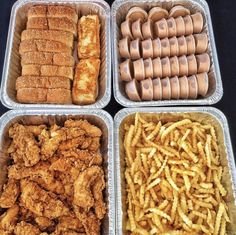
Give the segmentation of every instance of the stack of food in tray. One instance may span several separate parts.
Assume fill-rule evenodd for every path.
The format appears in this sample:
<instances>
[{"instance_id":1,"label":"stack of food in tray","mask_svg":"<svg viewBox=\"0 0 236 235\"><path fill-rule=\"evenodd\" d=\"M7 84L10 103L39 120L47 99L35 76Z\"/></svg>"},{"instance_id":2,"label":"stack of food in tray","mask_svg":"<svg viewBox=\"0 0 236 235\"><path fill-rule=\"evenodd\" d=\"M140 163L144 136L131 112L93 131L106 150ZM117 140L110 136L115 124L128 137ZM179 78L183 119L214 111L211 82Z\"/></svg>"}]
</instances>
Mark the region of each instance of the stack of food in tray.
<instances>
[{"instance_id":1,"label":"stack of food in tray","mask_svg":"<svg viewBox=\"0 0 236 235\"><path fill-rule=\"evenodd\" d=\"M0 217L0 234L31 235L44 235L48 234L59 235L71 235L80 234L95 235L100 234L100 227L101 221L106 213L106 207L103 197L103 191L105 187L104 171L102 167L103 157L100 153L100 141L102 132L98 127L93 125L86 120L80 119L75 120L69 119L62 125L24 125L17 123L13 124L9 129L10 144L7 151L9 158L7 170L7 179L0 197L1 216Z\"/></svg>"},{"instance_id":2,"label":"stack of food in tray","mask_svg":"<svg viewBox=\"0 0 236 235\"><path fill-rule=\"evenodd\" d=\"M229 215L229 208L226 202L227 191L222 184L222 179L225 174L225 170L220 160L219 137L215 130L214 126L182 117L175 118L171 113L164 118L155 114L143 114L136 113L136 116L123 124L123 130L124 135L121 143L124 147L124 158L126 163L125 172L127 200L126 199L128 222L124 225L126 231L132 234L161 234L165 235L174 234L215 234L226 234L226 225L230 222Z\"/></svg>"},{"instance_id":3,"label":"stack of food in tray","mask_svg":"<svg viewBox=\"0 0 236 235\"><path fill-rule=\"evenodd\" d=\"M95 102L97 96L98 78L100 66L100 46L99 27L100 29L99 19L97 15L82 16L78 22L78 15L74 7L62 5L37 5L29 8L28 17L26 28L22 33L19 51L21 56L22 76L18 77L16 81L17 99L20 103L50 103L67 104L71 103L80 104L90 104ZM78 56L81 60L78 64L75 75L74 74L75 59L74 58L74 43L77 36L77 27L78 29ZM73 93L71 86L73 81Z\"/></svg>"},{"instance_id":4,"label":"stack of food in tray","mask_svg":"<svg viewBox=\"0 0 236 235\"><path fill-rule=\"evenodd\" d=\"M125 90L129 99L135 101L167 100L172 99L196 99L199 95L205 97L207 93L209 84L208 79L208 73L210 69L210 57L207 52L208 44L208 37L206 33L203 33L203 17L200 12L191 14L190 10L182 6L175 6L169 12L165 9L158 7L151 8L148 13L143 9L139 7L132 7L128 12L126 16L126 20L122 22L120 27L122 38L119 42L119 50L120 56L123 60L120 64L120 79L125 82Z\"/></svg>"}]
</instances>

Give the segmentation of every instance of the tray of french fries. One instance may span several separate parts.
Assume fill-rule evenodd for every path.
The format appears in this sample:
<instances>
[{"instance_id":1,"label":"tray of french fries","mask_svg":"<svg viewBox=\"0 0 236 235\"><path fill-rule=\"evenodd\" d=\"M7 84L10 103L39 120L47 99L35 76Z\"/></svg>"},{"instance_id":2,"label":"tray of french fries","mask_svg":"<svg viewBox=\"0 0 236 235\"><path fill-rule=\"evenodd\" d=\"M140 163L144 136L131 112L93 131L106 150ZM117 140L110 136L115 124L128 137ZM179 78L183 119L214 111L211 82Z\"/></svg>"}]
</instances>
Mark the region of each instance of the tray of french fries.
<instances>
[{"instance_id":1,"label":"tray of french fries","mask_svg":"<svg viewBox=\"0 0 236 235\"><path fill-rule=\"evenodd\" d=\"M115 146L116 183L117 225L116 234L220 234L235 234L236 210L236 170L227 121L224 115L218 109L205 107L199 108L145 108L139 109L133 108L121 110L115 117L115 137L118 141Z\"/></svg>"},{"instance_id":2,"label":"tray of french fries","mask_svg":"<svg viewBox=\"0 0 236 235\"><path fill-rule=\"evenodd\" d=\"M16 1L12 9L10 20L7 47L2 77L1 96L2 103L9 108L14 109L31 108L76 108L85 106L93 108L103 108L109 102L111 94L111 77L110 67L111 63L110 52L110 7L104 0L86 1L66 1L60 0L56 1L52 0L47 1L27 0Z\"/></svg>"},{"instance_id":3,"label":"tray of french fries","mask_svg":"<svg viewBox=\"0 0 236 235\"><path fill-rule=\"evenodd\" d=\"M93 111L84 109L79 111L58 110L28 111L9 111L0 118L0 187L1 191L0 202L1 211L0 224L0 234L19 234L23 235L58 234L115 234L115 212L113 154L113 121L109 114L101 110Z\"/></svg>"}]
</instances>

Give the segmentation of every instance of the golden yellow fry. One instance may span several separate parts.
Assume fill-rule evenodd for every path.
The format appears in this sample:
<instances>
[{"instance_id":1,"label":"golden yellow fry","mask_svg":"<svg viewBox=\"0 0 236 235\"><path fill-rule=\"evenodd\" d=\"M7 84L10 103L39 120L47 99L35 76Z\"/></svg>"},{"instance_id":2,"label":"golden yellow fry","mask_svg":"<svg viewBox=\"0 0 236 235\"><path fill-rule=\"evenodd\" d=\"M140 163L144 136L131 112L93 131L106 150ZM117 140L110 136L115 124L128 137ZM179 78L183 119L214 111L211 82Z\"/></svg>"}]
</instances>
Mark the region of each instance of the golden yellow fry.
<instances>
[{"instance_id":1,"label":"golden yellow fry","mask_svg":"<svg viewBox=\"0 0 236 235\"><path fill-rule=\"evenodd\" d=\"M187 129L184 134L180 141L180 142L184 142L187 138L189 135L191 131L190 129Z\"/></svg>"},{"instance_id":2,"label":"golden yellow fry","mask_svg":"<svg viewBox=\"0 0 236 235\"><path fill-rule=\"evenodd\" d=\"M213 177L214 181L222 196L226 196L227 192L226 191L220 182L217 175L216 171L213 171Z\"/></svg>"},{"instance_id":3,"label":"golden yellow fry","mask_svg":"<svg viewBox=\"0 0 236 235\"><path fill-rule=\"evenodd\" d=\"M214 186L213 185L212 183L205 183L203 182L199 184L200 186L201 187L205 189L210 189Z\"/></svg>"},{"instance_id":4,"label":"golden yellow fry","mask_svg":"<svg viewBox=\"0 0 236 235\"><path fill-rule=\"evenodd\" d=\"M145 196L143 208L145 209L149 207L150 199L150 193L147 191L145 194Z\"/></svg>"},{"instance_id":5,"label":"golden yellow fry","mask_svg":"<svg viewBox=\"0 0 236 235\"><path fill-rule=\"evenodd\" d=\"M191 200L187 200L188 209L191 210L193 210L193 204Z\"/></svg>"},{"instance_id":6,"label":"golden yellow fry","mask_svg":"<svg viewBox=\"0 0 236 235\"><path fill-rule=\"evenodd\" d=\"M131 191L132 197L135 198L136 198L135 188L131 177L128 171L126 169L125 173L125 177L128 185Z\"/></svg>"},{"instance_id":7,"label":"golden yellow fry","mask_svg":"<svg viewBox=\"0 0 236 235\"><path fill-rule=\"evenodd\" d=\"M150 176L149 179L151 180L159 177L159 174L160 176L163 171L167 163L168 159L168 157L166 157L163 163L157 173ZM149 180L148 181L149 183Z\"/></svg>"},{"instance_id":8,"label":"golden yellow fry","mask_svg":"<svg viewBox=\"0 0 236 235\"><path fill-rule=\"evenodd\" d=\"M220 235L225 235L226 233L226 221L223 217L220 228Z\"/></svg>"},{"instance_id":9,"label":"golden yellow fry","mask_svg":"<svg viewBox=\"0 0 236 235\"><path fill-rule=\"evenodd\" d=\"M165 173L167 180L173 188L177 191L179 191L179 189L173 180L170 175L169 168L167 165L165 168Z\"/></svg>"},{"instance_id":10,"label":"golden yellow fry","mask_svg":"<svg viewBox=\"0 0 236 235\"><path fill-rule=\"evenodd\" d=\"M141 136L142 131L141 126L141 124L138 124L137 130L135 135L132 140L131 145L132 147L136 146L136 145L138 142Z\"/></svg>"},{"instance_id":11,"label":"golden yellow fry","mask_svg":"<svg viewBox=\"0 0 236 235\"><path fill-rule=\"evenodd\" d=\"M191 187L191 183L190 183L188 175L183 175L184 183L187 191L189 191Z\"/></svg>"},{"instance_id":12,"label":"golden yellow fry","mask_svg":"<svg viewBox=\"0 0 236 235\"><path fill-rule=\"evenodd\" d=\"M158 178L156 179L148 185L146 189L147 191L154 187L162 181L160 180L162 179Z\"/></svg>"},{"instance_id":13,"label":"golden yellow fry","mask_svg":"<svg viewBox=\"0 0 236 235\"><path fill-rule=\"evenodd\" d=\"M155 148L153 148L148 155L148 159L151 159L154 155L155 154L157 149Z\"/></svg>"},{"instance_id":14,"label":"golden yellow fry","mask_svg":"<svg viewBox=\"0 0 236 235\"><path fill-rule=\"evenodd\" d=\"M201 168L196 165L195 165L191 167L191 170L197 173L198 173L202 180L203 181L207 180L206 179L206 176L202 170Z\"/></svg>"},{"instance_id":15,"label":"golden yellow fry","mask_svg":"<svg viewBox=\"0 0 236 235\"><path fill-rule=\"evenodd\" d=\"M147 137L148 140L152 140L158 133L160 131L161 125L162 125L160 121L159 121L155 128Z\"/></svg>"},{"instance_id":16,"label":"golden yellow fry","mask_svg":"<svg viewBox=\"0 0 236 235\"><path fill-rule=\"evenodd\" d=\"M130 225L130 230L133 231L136 229L136 225L134 216L132 210L129 210L127 211Z\"/></svg>"},{"instance_id":17,"label":"golden yellow fry","mask_svg":"<svg viewBox=\"0 0 236 235\"><path fill-rule=\"evenodd\" d=\"M207 219L207 215L204 214L198 211L193 210L192 213L197 216L205 220Z\"/></svg>"},{"instance_id":18,"label":"golden yellow fry","mask_svg":"<svg viewBox=\"0 0 236 235\"><path fill-rule=\"evenodd\" d=\"M195 172L187 170L183 170L175 167L173 167L172 166L171 171L176 172L182 175L186 175L194 177L196 175Z\"/></svg>"},{"instance_id":19,"label":"golden yellow fry","mask_svg":"<svg viewBox=\"0 0 236 235\"><path fill-rule=\"evenodd\" d=\"M185 119L174 123L167 128L162 134L161 139L162 142L165 142L163 141L168 134L172 131L178 127L191 123L192 121L188 119Z\"/></svg>"},{"instance_id":20,"label":"golden yellow fry","mask_svg":"<svg viewBox=\"0 0 236 235\"><path fill-rule=\"evenodd\" d=\"M148 233L145 229L141 228L137 228L134 230L134 234L135 233L142 235L149 235L149 231Z\"/></svg>"},{"instance_id":21,"label":"golden yellow fry","mask_svg":"<svg viewBox=\"0 0 236 235\"><path fill-rule=\"evenodd\" d=\"M192 221L188 218L189 217L185 214L184 213L181 208L182 207L178 207L177 210L179 215L187 226L188 225L191 229L192 225Z\"/></svg>"},{"instance_id":22,"label":"golden yellow fry","mask_svg":"<svg viewBox=\"0 0 236 235\"><path fill-rule=\"evenodd\" d=\"M218 211L216 217L214 231L214 233L212 234L216 235L218 234L220 227L221 223L221 219L224 211L224 206L221 202L219 205Z\"/></svg>"},{"instance_id":23,"label":"golden yellow fry","mask_svg":"<svg viewBox=\"0 0 236 235\"><path fill-rule=\"evenodd\" d=\"M172 204L171 213L171 218L172 224L175 218L176 213L178 205L178 199L179 201L178 196L178 194L175 190L173 193L174 199Z\"/></svg>"},{"instance_id":24,"label":"golden yellow fry","mask_svg":"<svg viewBox=\"0 0 236 235\"><path fill-rule=\"evenodd\" d=\"M164 200L157 208L157 209L162 210L167 206L169 202L167 201L169 200Z\"/></svg>"},{"instance_id":25,"label":"golden yellow fry","mask_svg":"<svg viewBox=\"0 0 236 235\"><path fill-rule=\"evenodd\" d=\"M154 223L157 227L160 232L164 231L164 229L161 222L160 221L159 216L156 214L152 214L152 219Z\"/></svg>"},{"instance_id":26,"label":"golden yellow fry","mask_svg":"<svg viewBox=\"0 0 236 235\"><path fill-rule=\"evenodd\" d=\"M169 221L171 221L171 219L169 215L160 210L156 208L150 208L146 211L151 212L161 217L165 218Z\"/></svg>"},{"instance_id":27,"label":"golden yellow fry","mask_svg":"<svg viewBox=\"0 0 236 235\"><path fill-rule=\"evenodd\" d=\"M181 208L185 214L186 212L187 214L188 209L187 204L186 197L184 193L181 193L180 196L180 204Z\"/></svg>"},{"instance_id":28,"label":"golden yellow fry","mask_svg":"<svg viewBox=\"0 0 236 235\"><path fill-rule=\"evenodd\" d=\"M198 161L198 157L191 151L189 147L186 143L187 142L183 142L182 141L181 146L186 153L190 156L194 163L197 163Z\"/></svg>"},{"instance_id":29,"label":"golden yellow fry","mask_svg":"<svg viewBox=\"0 0 236 235\"><path fill-rule=\"evenodd\" d=\"M143 205L144 203L144 199L145 189L145 185L141 185L140 189L139 198L140 204Z\"/></svg>"}]
</instances>

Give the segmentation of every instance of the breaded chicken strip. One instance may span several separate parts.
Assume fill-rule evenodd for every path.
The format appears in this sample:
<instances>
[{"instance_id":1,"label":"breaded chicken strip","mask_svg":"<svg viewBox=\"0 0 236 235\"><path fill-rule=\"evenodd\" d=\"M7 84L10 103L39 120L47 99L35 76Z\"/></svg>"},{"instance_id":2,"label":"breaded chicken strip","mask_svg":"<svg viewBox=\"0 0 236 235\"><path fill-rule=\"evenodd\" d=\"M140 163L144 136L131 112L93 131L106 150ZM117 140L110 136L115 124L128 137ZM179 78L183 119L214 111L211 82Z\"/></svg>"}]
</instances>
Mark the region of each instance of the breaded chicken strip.
<instances>
[{"instance_id":1,"label":"breaded chicken strip","mask_svg":"<svg viewBox=\"0 0 236 235\"><path fill-rule=\"evenodd\" d=\"M41 188L35 183L34 182L29 180L24 179L22 180L21 181L21 187L22 193L20 199L20 200L24 207L28 208L31 211L35 214L39 216L44 216L51 219L57 218L68 213L68 209L63 203L63 202L57 199L55 194L47 192Z\"/></svg>"},{"instance_id":2,"label":"breaded chicken strip","mask_svg":"<svg viewBox=\"0 0 236 235\"><path fill-rule=\"evenodd\" d=\"M97 178L104 174L101 168L97 166L92 166L80 173L78 177L74 183L74 198L73 203L76 205L86 209L87 210L89 210L94 204L94 199L93 195L91 191L91 188Z\"/></svg>"},{"instance_id":3,"label":"breaded chicken strip","mask_svg":"<svg viewBox=\"0 0 236 235\"><path fill-rule=\"evenodd\" d=\"M15 205L13 206L7 210L4 214L1 215L0 220L0 228L2 228L2 229L7 231L12 232L16 224L18 219L19 207L18 205Z\"/></svg>"},{"instance_id":4,"label":"breaded chicken strip","mask_svg":"<svg viewBox=\"0 0 236 235\"><path fill-rule=\"evenodd\" d=\"M21 222L17 224L14 230L14 234L17 235L40 235L41 233L41 231L35 226L29 223L27 223L23 221L21 221Z\"/></svg>"},{"instance_id":5,"label":"breaded chicken strip","mask_svg":"<svg viewBox=\"0 0 236 235\"><path fill-rule=\"evenodd\" d=\"M64 188L60 181L56 180L54 176L54 172L49 170L50 164L46 162L39 162L39 163L32 167L31 168L27 167L22 167L16 164L9 167L8 174L9 179L13 178L19 180L19 179L28 178L33 181L38 183L39 185L47 190L51 191L55 193L60 194L64 192Z\"/></svg>"},{"instance_id":6,"label":"breaded chicken strip","mask_svg":"<svg viewBox=\"0 0 236 235\"><path fill-rule=\"evenodd\" d=\"M91 124L86 120L81 120L83 119L77 120L72 120L71 119L67 120L64 124L64 126L68 128L71 127L78 127L85 131L87 135L91 136L92 137L100 137L102 135L102 131L96 126Z\"/></svg>"},{"instance_id":7,"label":"breaded chicken strip","mask_svg":"<svg viewBox=\"0 0 236 235\"><path fill-rule=\"evenodd\" d=\"M5 185L4 186L2 194L0 198L0 207L4 208L8 208L12 207L15 203L17 199L18 195L19 197L20 191L19 182L17 180L13 179L9 179Z\"/></svg>"},{"instance_id":8,"label":"breaded chicken strip","mask_svg":"<svg viewBox=\"0 0 236 235\"><path fill-rule=\"evenodd\" d=\"M40 159L40 150L39 145L34 137L34 136L25 126L18 124L14 124L9 130L9 137L12 138L12 142L8 150L14 161L16 163L24 164L26 166L32 166L38 163Z\"/></svg>"},{"instance_id":9,"label":"breaded chicken strip","mask_svg":"<svg viewBox=\"0 0 236 235\"><path fill-rule=\"evenodd\" d=\"M49 131L45 130L42 131L39 137L41 145L41 150L42 158L43 160L47 160L49 158L55 153L59 146L61 142L66 140L66 135L65 131L55 124L55 125L52 126Z\"/></svg>"}]
</instances>

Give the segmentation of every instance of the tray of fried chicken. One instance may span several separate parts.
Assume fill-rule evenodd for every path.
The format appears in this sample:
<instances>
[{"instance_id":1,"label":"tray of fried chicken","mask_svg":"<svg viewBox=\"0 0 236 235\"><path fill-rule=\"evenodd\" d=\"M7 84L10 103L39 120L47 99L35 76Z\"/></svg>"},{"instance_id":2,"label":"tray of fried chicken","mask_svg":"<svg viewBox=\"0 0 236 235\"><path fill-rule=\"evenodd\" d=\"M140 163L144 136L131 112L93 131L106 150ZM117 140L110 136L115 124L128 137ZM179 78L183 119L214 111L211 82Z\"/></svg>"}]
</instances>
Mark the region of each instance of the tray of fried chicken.
<instances>
[{"instance_id":1,"label":"tray of fried chicken","mask_svg":"<svg viewBox=\"0 0 236 235\"><path fill-rule=\"evenodd\" d=\"M3 81L2 88L6 94L2 96L3 103L12 108L25 107L35 107L44 104L58 105L70 105L70 107L78 107L78 105L91 105L97 108L103 107L109 100L110 81L109 74L109 30L108 18L109 7L106 3L100 2L83 3L79 1L71 2L66 5L51 1L39 3L32 1L19 1L13 7L11 20L12 20L8 39L10 48L6 53L10 55L5 62L7 67L6 72L3 76L5 83Z\"/></svg>"},{"instance_id":2,"label":"tray of fried chicken","mask_svg":"<svg viewBox=\"0 0 236 235\"><path fill-rule=\"evenodd\" d=\"M84 111L79 115L72 114L65 116L48 112L46 116L32 111L27 113L12 111L3 116L1 130L1 180L2 191L0 195L0 206L1 210L0 223L0 234L14 234L18 235L35 234L51 234L55 235L66 234L87 234L91 235L100 234L113 234L113 214L112 209L113 197L113 186L111 172L112 168L111 137L108 128L112 128L111 117L101 110L95 114Z\"/></svg>"}]
</instances>

